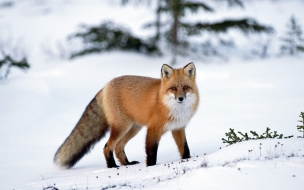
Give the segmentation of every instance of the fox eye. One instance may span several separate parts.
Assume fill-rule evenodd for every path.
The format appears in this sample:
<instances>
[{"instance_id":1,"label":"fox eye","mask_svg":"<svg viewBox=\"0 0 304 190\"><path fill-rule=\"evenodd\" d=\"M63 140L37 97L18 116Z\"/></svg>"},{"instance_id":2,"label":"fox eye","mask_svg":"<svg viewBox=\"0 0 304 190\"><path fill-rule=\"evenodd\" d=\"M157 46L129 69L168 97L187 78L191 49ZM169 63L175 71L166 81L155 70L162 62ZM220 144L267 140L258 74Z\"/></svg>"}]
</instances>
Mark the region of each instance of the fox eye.
<instances>
[{"instance_id":1,"label":"fox eye","mask_svg":"<svg viewBox=\"0 0 304 190\"><path fill-rule=\"evenodd\" d=\"M187 90L189 87L188 86L184 86L183 89L183 90Z\"/></svg>"},{"instance_id":2,"label":"fox eye","mask_svg":"<svg viewBox=\"0 0 304 190\"><path fill-rule=\"evenodd\" d=\"M175 87L171 87L171 90L176 91L178 89Z\"/></svg>"}]
</instances>

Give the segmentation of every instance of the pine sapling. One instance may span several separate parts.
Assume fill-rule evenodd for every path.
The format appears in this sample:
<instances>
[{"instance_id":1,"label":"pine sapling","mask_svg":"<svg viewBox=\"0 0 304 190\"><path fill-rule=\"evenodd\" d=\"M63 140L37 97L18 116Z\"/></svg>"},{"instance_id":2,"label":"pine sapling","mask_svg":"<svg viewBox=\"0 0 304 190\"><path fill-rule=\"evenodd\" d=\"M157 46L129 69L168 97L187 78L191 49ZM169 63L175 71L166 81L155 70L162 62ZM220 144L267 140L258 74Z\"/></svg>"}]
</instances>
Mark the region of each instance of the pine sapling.
<instances>
[{"instance_id":1,"label":"pine sapling","mask_svg":"<svg viewBox=\"0 0 304 190\"><path fill-rule=\"evenodd\" d=\"M224 134L229 138L225 139L223 138L222 137L223 143L228 143L229 145L239 142L243 141L243 138L238 137L236 133L235 134L234 129L230 128L229 130L231 130L227 133Z\"/></svg>"},{"instance_id":2,"label":"pine sapling","mask_svg":"<svg viewBox=\"0 0 304 190\"><path fill-rule=\"evenodd\" d=\"M298 138L304 138L304 112L301 112L299 116L299 117L302 119L297 121L301 123L301 125L297 125L297 130L298 128L299 132L303 132L303 136L301 137L302 136L298 136Z\"/></svg>"},{"instance_id":3,"label":"pine sapling","mask_svg":"<svg viewBox=\"0 0 304 190\"><path fill-rule=\"evenodd\" d=\"M266 129L266 132L262 134L263 139L269 138L273 138L271 134L273 133L269 131L271 130L268 126Z\"/></svg>"},{"instance_id":4,"label":"pine sapling","mask_svg":"<svg viewBox=\"0 0 304 190\"><path fill-rule=\"evenodd\" d=\"M243 134L242 132L238 131L239 134L243 136L243 139L247 141L248 140L253 139L247 135L249 134L247 133Z\"/></svg>"},{"instance_id":5,"label":"pine sapling","mask_svg":"<svg viewBox=\"0 0 304 190\"><path fill-rule=\"evenodd\" d=\"M222 138L223 143L227 143L228 145L228 146L235 143L250 140L265 139L269 138L276 139L282 139L283 137L284 136L283 134L279 134L277 131L271 132L271 128L267 127L265 132L261 135L260 135L255 131L250 131L250 133L254 136L252 137L251 137L247 134L249 133L243 133L239 131L238 132L241 136L242 137L237 136L237 135L234 131L234 129L228 129L231 130L227 133L224 134L229 138L226 139ZM292 135L288 136L286 136L283 138L290 138L294 136ZM304 131L303 133L303 139L304 137ZM303 112L303 117L304 117L304 114ZM303 126L301 127L304 127L304 123ZM302 120L301 122L303 122Z\"/></svg>"},{"instance_id":6,"label":"pine sapling","mask_svg":"<svg viewBox=\"0 0 304 190\"><path fill-rule=\"evenodd\" d=\"M261 139L261 138L257 133L256 131L250 131L250 132L255 138L252 139Z\"/></svg>"}]
</instances>

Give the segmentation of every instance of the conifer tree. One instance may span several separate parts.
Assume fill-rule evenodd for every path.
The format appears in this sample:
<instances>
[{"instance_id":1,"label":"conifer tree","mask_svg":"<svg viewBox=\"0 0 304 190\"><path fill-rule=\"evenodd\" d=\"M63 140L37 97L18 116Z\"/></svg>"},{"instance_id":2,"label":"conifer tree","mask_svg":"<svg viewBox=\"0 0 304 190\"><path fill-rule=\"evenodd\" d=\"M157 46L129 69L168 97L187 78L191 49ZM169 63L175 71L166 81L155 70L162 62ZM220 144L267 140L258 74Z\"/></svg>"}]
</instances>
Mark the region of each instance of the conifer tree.
<instances>
[{"instance_id":1,"label":"conifer tree","mask_svg":"<svg viewBox=\"0 0 304 190\"><path fill-rule=\"evenodd\" d=\"M283 43L281 46L281 53L284 54L295 55L299 53L299 52L304 53L304 39L302 36L302 31L301 27L297 22L296 18L293 16L291 16L291 17L288 24L287 25L288 30L285 37L281 38L281 40Z\"/></svg>"},{"instance_id":2,"label":"conifer tree","mask_svg":"<svg viewBox=\"0 0 304 190\"><path fill-rule=\"evenodd\" d=\"M0 58L0 80L3 80L7 78L10 71L12 67L18 68L24 70L29 69L30 67L29 63L28 63L26 58L25 57L20 60L16 60L10 56L8 55L4 55L3 58Z\"/></svg>"},{"instance_id":3,"label":"conifer tree","mask_svg":"<svg viewBox=\"0 0 304 190\"><path fill-rule=\"evenodd\" d=\"M104 22L99 25L95 26L90 26L84 25L81 27L81 31L75 33L69 36L69 40L79 39L83 42L83 47L76 51L72 52L69 58L74 58L80 56L86 55L92 53L96 53L115 50L130 51L137 52L150 55L160 54L158 47L140 38L135 36L126 28L112 22Z\"/></svg>"},{"instance_id":4,"label":"conifer tree","mask_svg":"<svg viewBox=\"0 0 304 190\"><path fill-rule=\"evenodd\" d=\"M6 79L11 71L12 68L17 68L22 70L26 70L30 68L30 66L29 62L28 62L24 51L20 48L20 44L13 44L13 43L9 37L8 39L4 40L0 39L0 80L2 80Z\"/></svg>"},{"instance_id":5,"label":"conifer tree","mask_svg":"<svg viewBox=\"0 0 304 190\"><path fill-rule=\"evenodd\" d=\"M96 52L109 51L114 49L134 51L141 53L152 54L161 54L159 49L160 41L164 41L170 48L172 55L172 65L176 62L177 56L186 56L193 52L197 52L199 54L218 55L218 51L213 47L212 43L208 42L198 45L204 50L200 50L192 44L190 37L198 37L206 33L213 33L215 34L226 33L231 29L235 29L240 31L245 34L260 33L269 33L273 31L272 27L258 23L255 19L251 18L230 19L226 19L218 21L208 22L202 19L194 22L186 22L184 18L189 14L198 13L199 11L211 13L215 13L216 9L209 5L211 1L177 0L157 0L155 14L155 20L144 25L147 28L155 28L155 34L148 40L142 39L131 34L131 32L114 24L104 23L99 26L88 27L87 25L85 31L74 34L71 38L75 38L82 39L85 48L73 54L72 57L83 55ZM241 0L222 0L222 2L226 2L230 6L244 6ZM220 40L220 44L230 44L232 43ZM130 0L121 0L122 4L127 4ZM137 0L136 2L145 1L143 0Z\"/></svg>"},{"instance_id":6,"label":"conifer tree","mask_svg":"<svg viewBox=\"0 0 304 190\"><path fill-rule=\"evenodd\" d=\"M156 17L155 21L145 25L145 27L156 27L156 33L153 39L154 44L157 44L161 37L164 37L171 48L172 54L172 64L176 63L176 56L181 55L188 55L191 45L189 41L189 37L202 35L204 32L220 34L221 33L225 33L231 29L236 29L241 31L245 34L266 32L268 33L274 30L269 26L263 25L259 23L253 18L225 19L221 21L210 22L200 21L192 22L192 23L183 21L183 18L189 13L197 13L200 9L204 12L214 13L216 12L215 8L210 6L207 2L187 0L158 0L156 12L155 11ZM230 6L239 6L243 7L244 5L241 0L222 0ZM216 55L217 51L211 46L213 45L208 42L202 46L209 49L208 54ZM167 20L162 19L162 17L168 17L169 14L169 19ZM124 5L129 0L123 0ZM191 51L196 51L196 48L191 48ZM223 44L227 44L224 41Z\"/></svg>"}]
</instances>

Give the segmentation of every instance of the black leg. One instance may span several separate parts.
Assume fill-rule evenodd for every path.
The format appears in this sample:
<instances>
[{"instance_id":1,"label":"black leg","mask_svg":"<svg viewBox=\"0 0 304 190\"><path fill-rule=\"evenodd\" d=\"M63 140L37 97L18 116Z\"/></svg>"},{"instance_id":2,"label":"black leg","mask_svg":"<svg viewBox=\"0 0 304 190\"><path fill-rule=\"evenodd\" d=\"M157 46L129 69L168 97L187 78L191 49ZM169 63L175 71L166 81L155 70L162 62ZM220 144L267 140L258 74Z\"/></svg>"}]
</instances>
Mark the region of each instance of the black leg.
<instances>
[{"instance_id":1,"label":"black leg","mask_svg":"<svg viewBox=\"0 0 304 190\"><path fill-rule=\"evenodd\" d=\"M187 140L185 140L184 147L184 153L182 157L182 159L190 158L191 156L190 157L190 152L187 142Z\"/></svg>"},{"instance_id":2,"label":"black leg","mask_svg":"<svg viewBox=\"0 0 304 190\"><path fill-rule=\"evenodd\" d=\"M140 164L138 163L140 162L136 161L129 162L128 158L125 156L125 161L126 165L131 165ZM125 155L124 149L123 151L124 155Z\"/></svg>"},{"instance_id":3,"label":"black leg","mask_svg":"<svg viewBox=\"0 0 304 190\"><path fill-rule=\"evenodd\" d=\"M154 144L150 146L148 146L146 147L147 161L146 159L147 163L147 166L151 166L156 165L157 157L158 144Z\"/></svg>"},{"instance_id":4,"label":"black leg","mask_svg":"<svg viewBox=\"0 0 304 190\"><path fill-rule=\"evenodd\" d=\"M182 159L190 158L191 157L190 155L190 151L188 146L186 137L185 130L184 128L177 130L173 130L172 133L174 139L178 147L179 152Z\"/></svg>"},{"instance_id":5,"label":"black leg","mask_svg":"<svg viewBox=\"0 0 304 190\"><path fill-rule=\"evenodd\" d=\"M116 163L114 159L113 152L111 151L110 150L109 155L106 159L108 169L109 168L117 168L118 166L117 167Z\"/></svg>"},{"instance_id":6,"label":"black leg","mask_svg":"<svg viewBox=\"0 0 304 190\"><path fill-rule=\"evenodd\" d=\"M114 161L113 151L110 150L107 156L106 152L105 154L105 158L107 163L107 167L110 168L114 168L117 167L115 168L119 167L116 165L115 159ZM105 150L107 146L107 142L104 147Z\"/></svg>"},{"instance_id":7,"label":"black leg","mask_svg":"<svg viewBox=\"0 0 304 190\"><path fill-rule=\"evenodd\" d=\"M157 159L157 152L160 139L163 133L161 132L163 131L157 130L160 128L156 127L150 127L149 129L148 127L146 138L146 162L147 166L151 166L156 165Z\"/></svg>"}]
</instances>

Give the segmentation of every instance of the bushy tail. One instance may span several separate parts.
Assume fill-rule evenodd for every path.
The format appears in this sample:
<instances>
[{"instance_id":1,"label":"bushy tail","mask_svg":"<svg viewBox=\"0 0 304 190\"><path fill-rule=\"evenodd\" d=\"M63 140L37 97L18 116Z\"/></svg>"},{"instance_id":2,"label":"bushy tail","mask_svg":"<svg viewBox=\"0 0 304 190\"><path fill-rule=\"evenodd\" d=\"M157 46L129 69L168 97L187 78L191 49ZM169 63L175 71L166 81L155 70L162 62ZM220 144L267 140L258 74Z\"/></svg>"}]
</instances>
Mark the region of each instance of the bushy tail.
<instances>
[{"instance_id":1,"label":"bushy tail","mask_svg":"<svg viewBox=\"0 0 304 190\"><path fill-rule=\"evenodd\" d=\"M103 108L98 105L96 96L89 104L86 108L82 116L78 122L76 126L71 133L57 151L54 158L54 162L58 165L65 168L70 168L76 164L84 155L90 151L93 147L101 138L105 136L106 133L109 129L104 113Z\"/></svg>"}]
</instances>

